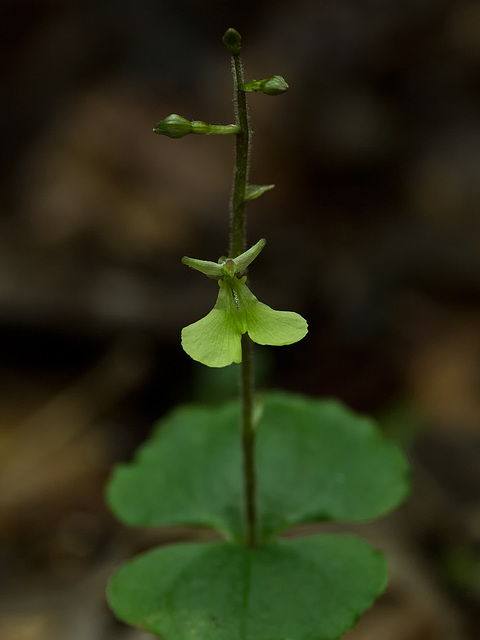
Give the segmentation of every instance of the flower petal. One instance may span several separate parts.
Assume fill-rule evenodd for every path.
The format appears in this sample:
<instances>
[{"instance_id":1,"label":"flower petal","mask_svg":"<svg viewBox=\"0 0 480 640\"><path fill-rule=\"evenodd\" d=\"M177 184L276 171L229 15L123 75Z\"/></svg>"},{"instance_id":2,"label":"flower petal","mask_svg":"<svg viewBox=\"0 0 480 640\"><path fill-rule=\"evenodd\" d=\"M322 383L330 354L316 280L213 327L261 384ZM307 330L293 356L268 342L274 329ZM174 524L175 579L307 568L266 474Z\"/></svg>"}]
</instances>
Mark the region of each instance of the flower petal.
<instances>
[{"instance_id":1,"label":"flower petal","mask_svg":"<svg viewBox=\"0 0 480 640\"><path fill-rule=\"evenodd\" d=\"M200 320L182 329L182 346L186 353L195 360L210 367L224 367L236 362L241 362L242 357L241 348L241 335L237 330L234 320L228 313L214 308L209 314Z\"/></svg>"},{"instance_id":2,"label":"flower petal","mask_svg":"<svg viewBox=\"0 0 480 640\"><path fill-rule=\"evenodd\" d=\"M218 281L220 289L215 306L204 318L182 329L182 345L187 354L196 360L210 367L223 367L242 360L241 335L247 332L251 339L258 344L278 346L288 345L298 341L306 335L308 328L306 321L297 313L285 311L277 311L260 302L245 284L246 278L227 277Z\"/></svg>"},{"instance_id":3,"label":"flower petal","mask_svg":"<svg viewBox=\"0 0 480 640\"><path fill-rule=\"evenodd\" d=\"M275 310L263 303L258 302L247 310L247 318L248 334L252 341L262 345L282 346L292 344L302 339L308 333L308 326L306 320L301 316L294 312Z\"/></svg>"},{"instance_id":4,"label":"flower petal","mask_svg":"<svg viewBox=\"0 0 480 640\"><path fill-rule=\"evenodd\" d=\"M211 367L223 367L242 360L241 343L242 328L238 318L238 312L233 307L233 295L224 285L223 281L219 280L220 289L216 303L212 311L200 320L182 329L182 346L186 353L195 360Z\"/></svg>"},{"instance_id":5,"label":"flower petal","mask_svg":"<svg viewBox=\"0 0 480 640\"><path fill-rule=\"evenodd\" d=\"M295 312L283 311L278 311L259 301L246 285L245 278L239 279L232 279L228 282L236 294L244 321L244 331L246 329L250 338L255 342L263 345L282 346L292 344L303 338L308 333L308 325L304 318Z\"/></svg>"}]
</instances>

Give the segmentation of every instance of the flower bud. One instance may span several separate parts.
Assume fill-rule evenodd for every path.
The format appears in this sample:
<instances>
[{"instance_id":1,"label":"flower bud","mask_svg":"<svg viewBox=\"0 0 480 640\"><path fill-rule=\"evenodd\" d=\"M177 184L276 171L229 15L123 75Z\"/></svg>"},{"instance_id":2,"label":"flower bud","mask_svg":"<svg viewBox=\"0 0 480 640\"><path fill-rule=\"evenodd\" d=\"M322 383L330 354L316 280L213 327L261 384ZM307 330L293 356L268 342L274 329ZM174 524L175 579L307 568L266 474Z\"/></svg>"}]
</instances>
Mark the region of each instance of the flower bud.
<instances>
[{"instance_id":1,"label":"flower bud","mask_svg":"<svg viewBox=\"0 0 480 640\"><path fill-rule=\"evenodd\" d=\"M233 28L229 28L225 33L222 39L224 44L232 55L237 55L240 53L241 45L241 37L239 33Z\"/></svg>"},{"instance_id":2,"label":"flower bud","mask_svg":"<svg viewBox=\"0 0 480 640\"><path fill-rule=\"evenodd\" d=\"M192 133L192 123L178 114L171 114L154 127L153 131L158 134L167 136L171 138L180 138Z\"/></svg>"},{"instance_id":3,"label":"flower bud","mask_svg":"<svg viewBox=\"0 0 480 640\"><path fill-rule=\"evenodd\" d=\"M252 92L261 91L268 95L274 96L285 92L289 87L283 77L278 75L258 81L257 80L253 80L243 85L243 90L246 92Z\"/></svg>"},{"instance_id":4,"label":"flower bud","mask_svg":"<svg viewBox=\"0 0 480 640\"><path fill-rule=\"evenodd\" d=\"M275 96L283 93L287 91L289 87L287 83L283 77L278 75L266 79L261 82L260 90L264 93L268 95Z\"/></svg>"}]
</instances>

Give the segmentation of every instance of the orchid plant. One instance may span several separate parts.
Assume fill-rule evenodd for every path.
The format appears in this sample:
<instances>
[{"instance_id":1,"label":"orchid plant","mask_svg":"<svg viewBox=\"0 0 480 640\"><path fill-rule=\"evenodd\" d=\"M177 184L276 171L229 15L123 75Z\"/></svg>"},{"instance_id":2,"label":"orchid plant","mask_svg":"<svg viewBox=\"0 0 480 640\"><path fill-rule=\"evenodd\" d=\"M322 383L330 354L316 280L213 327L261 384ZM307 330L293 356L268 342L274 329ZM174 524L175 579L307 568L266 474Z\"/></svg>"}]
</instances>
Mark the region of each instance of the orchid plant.
<instances>
[{"instance_id":1,"label":"orchid plant","mask_svg":"<svg viewBox=\"0 0 480 640\"><path fill-rule=\"evenodd\" d=\"M237 31L228 28L222 40L231 54L234 83L235 124L213 125L172 114L157 124L153 131L176 139L188 135L235 135L236 157L230 213L231 227L229 256L215 262L184 257L182 263L217 281L220 290L214 307L205 317L182 329L182 345L188 356L209 367L225 367L233 363L240 363L240 399L218 406L189 405L178 407L159 421L148 441L140 448L132 462L117 465L107 487L107 500L117 517L130 526L192 525L214 529L221 539L161 546L127 562L112 578L107 589L110 606L120 619L167 640L338 640L386 587L387 569L385 557L366 542L350 534L319 533L285 538L280 534L297 524L333 521L359 521L381 516L397 506L408 492L408 465L399 447L385 439L372 419L357 415L337 401L311 398L283 392L255 393L252 343L281 346L293 344L307 335L306 319L291 311L276 311L257 299L247 285L247 270L267 243L263 238L247 250L245 204L271 190L274 185L253 185L247 181L251 132L247 115L246 93L257 90L274 97L289 89L281 75L245 83L240 55L241 39Z\"/></svg>"}]
</instances>

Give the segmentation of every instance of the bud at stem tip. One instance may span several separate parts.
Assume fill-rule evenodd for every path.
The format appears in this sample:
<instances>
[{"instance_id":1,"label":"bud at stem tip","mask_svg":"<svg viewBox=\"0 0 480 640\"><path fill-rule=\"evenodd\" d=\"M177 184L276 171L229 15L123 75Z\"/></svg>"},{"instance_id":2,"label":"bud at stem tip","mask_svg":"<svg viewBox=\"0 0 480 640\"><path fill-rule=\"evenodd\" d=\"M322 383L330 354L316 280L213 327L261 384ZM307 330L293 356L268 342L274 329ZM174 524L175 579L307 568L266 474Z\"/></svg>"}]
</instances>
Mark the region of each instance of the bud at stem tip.
<instances>
[{"instance_id":1,"label":"bud at stem tip","mask_svg":"<svg viewBox=\"0 0 480 640\"><path fill-rule=\"evenodd\" d=\"M239 33L233 28L229 28L225 33L222 39L224 44L231 54L231 55L235 56L239 54L241 49L241 37Z\"/></svg>"}]
</instances>

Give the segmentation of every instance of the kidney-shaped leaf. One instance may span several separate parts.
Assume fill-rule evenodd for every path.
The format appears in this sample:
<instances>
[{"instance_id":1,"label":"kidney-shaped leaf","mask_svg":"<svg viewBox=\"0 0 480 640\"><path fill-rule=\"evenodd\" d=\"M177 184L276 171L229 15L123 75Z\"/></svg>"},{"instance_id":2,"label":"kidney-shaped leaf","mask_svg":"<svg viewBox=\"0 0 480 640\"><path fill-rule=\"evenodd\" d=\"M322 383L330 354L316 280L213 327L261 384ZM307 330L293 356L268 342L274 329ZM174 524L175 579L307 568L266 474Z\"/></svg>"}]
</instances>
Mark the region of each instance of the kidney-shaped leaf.
<instances>
[{"instance_id":1,"label":"kidney-shaped leaf","mask_svg":"<svg viewBox=\"0 0 480 640\"><path fill-rule=\"evenodd\" d=\"M241 536L243 512L242 507L241 452L239 438L239 410L236 402L218 407L184 406L177 409L159 422L150 438L137 452L134 463L117 465L107 487L107 498L112 509L119 519L128 524L136 526L156 526L182 524L204 526L216 529L227 539Z\"/></svg>"},{"instance_id":2,"label":"kidney-shaped leaf","mask_svg":"<svg viewBox=\"0 0 480 640\"><path fill-rule=\"evenodd\" d=\"M262 398L262 416L258 425L257 458L258 480L258 505L260 537L266 539L286 527L304 522L335 520L352 521L374 518L394 508L404 497L408 488L406 460L396 445L384 439L371 420L355 414L336 401L319 400L283 393L271 393ZM236 402L220 407L182 407L160 422L152 437L140 450L134 463L118 466L108 486L109 502L117 516L126 523L136 525L196 524L215 528L228 539L242 539L243 499L239 434L239 409Z\"/></svg>"},{"instance_id":3,"label":"kidney-shaped leaf","mask_svg":"<svg viewBox=\"0 0 480 640\"><path fill-rule=\"evenodd\" d=\"M174 545L155 549L135 559L123 567L111 580L108 591L109 604L120 619L168 640L313 640L336 640L356 623L358 618L384 589L387 577L385 558L364 541L349 535L319 535L264 544L253 550L235 544L219 543Z\"/></svg>"},{"instance_id":4,"label":"kidney-shaped leaf","mask_svg":"<svg viewBox=\"0 0 480 640\"><path fill-rule=\"evenodd\" d=\"M262 420L259 427L257 448L259 497L259 514L264 535L298 523L329 520L356 521L370 519L384 514L399 504L408 492L408 465L399 447L382 436L372 419L355 414L336 400L315 400L299 395L272 393L264 400Z\"/></svg>"}]
</instances>

